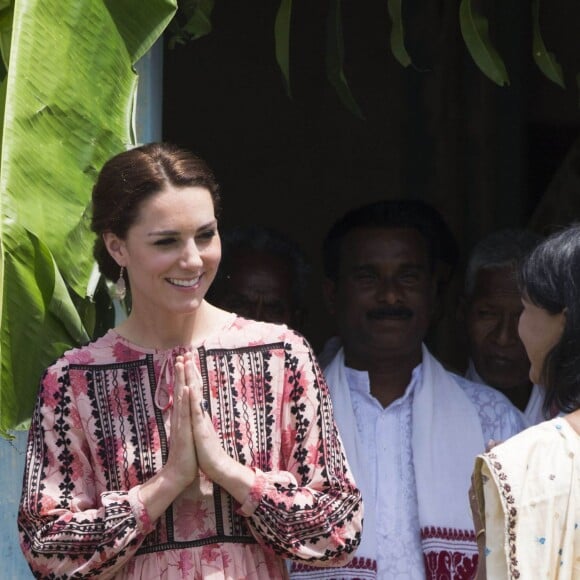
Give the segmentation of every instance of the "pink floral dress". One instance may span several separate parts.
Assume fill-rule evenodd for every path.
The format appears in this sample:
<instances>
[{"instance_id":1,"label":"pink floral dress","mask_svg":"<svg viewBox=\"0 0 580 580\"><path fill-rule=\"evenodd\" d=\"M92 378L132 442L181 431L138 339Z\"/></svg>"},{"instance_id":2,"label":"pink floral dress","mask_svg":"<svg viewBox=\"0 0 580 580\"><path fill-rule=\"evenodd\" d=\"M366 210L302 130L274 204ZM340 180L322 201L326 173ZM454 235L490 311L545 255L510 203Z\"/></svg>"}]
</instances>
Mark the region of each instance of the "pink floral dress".
<instances>
[{"instance_id":1,"label":"pink floral dress","mask_svg":"<svg viewBox=\"0 0 580 580\"><path fill-rule=\"evenodd\" d=\"M236 460L255 469L257 480L243 506L202 474L157 521L150 521L139 496L140 485L154 475L168 459L174 356L185 349L159 351L132 345L113 330L89 345L68 352L44 373L30 431L22 496L18 519L22 549L36 578L78 578L82 577L164 579L274 579L287 577L284 558L298 559L319 566L342 566L351 558L360 540L362 505L359 491L354 485L333 419L327 387L308 343L299 335L283 326L250 321L232 315L225 328L192 349L203 378L203 394L224 448Z\"/></svg>"}]
</instances>

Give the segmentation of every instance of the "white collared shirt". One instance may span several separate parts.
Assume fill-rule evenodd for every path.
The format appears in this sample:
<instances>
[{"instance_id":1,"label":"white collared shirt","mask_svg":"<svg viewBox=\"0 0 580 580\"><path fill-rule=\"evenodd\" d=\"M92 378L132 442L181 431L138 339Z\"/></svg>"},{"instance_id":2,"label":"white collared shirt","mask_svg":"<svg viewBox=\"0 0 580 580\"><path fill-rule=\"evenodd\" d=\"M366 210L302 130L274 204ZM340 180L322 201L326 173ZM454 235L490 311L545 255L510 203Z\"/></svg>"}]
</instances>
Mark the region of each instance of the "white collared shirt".
<instances>
[{"instance_id":1,"label":"white collared shirt","mask_svg":"<svg viewBox=\"0 0 580 580\"><path fill-rule=\"evenodd\" d=\"M421 379L423 365L417 365L412 374L412 378L403 395L385 408L371 395L368 373L346 367L345 371L350 390L355 417L365 455L364 463L368 468L368 476L375 480L377 506L365 505L365 510L375 510L378 553L378 579L383 580L418 580L425 577L420 532L417 497L412 449L412 405L414 392ZM489 387L472 383L456 375L452 375L477 409L485 440L505 440L527 426L522 414L500 393Z\"/></svg>"},{"instance_id":2,"label":"white collared shirt","mask_svg":"<svg viewBox=\"0 0 580 580\"><path fill-rule=\"evenodd\" d=\"M545 395L545 390L541 385L534 384L531 391L529 400L523 413L527 420L530 427L546 420L546 418L543 413L543 406ZM478 373L472 360L470 360L465 376L467 380L480 384L486 384L485 380Z\"/></svg>"}]
</instances>

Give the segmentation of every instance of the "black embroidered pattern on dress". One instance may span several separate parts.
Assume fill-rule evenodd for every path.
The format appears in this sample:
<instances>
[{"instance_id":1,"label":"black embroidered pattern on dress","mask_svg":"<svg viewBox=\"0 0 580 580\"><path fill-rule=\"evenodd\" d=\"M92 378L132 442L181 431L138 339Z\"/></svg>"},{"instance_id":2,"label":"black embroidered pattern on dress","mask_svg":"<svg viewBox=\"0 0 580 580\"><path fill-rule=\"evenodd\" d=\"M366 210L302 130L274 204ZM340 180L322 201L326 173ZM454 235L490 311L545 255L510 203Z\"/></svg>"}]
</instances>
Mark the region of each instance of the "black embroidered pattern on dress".
<instances>
[{"instance_id":1,"label":"black embroidered pattern on dress","mask_svg":"<svg viewBox=\"0 0 580 580\"><path fill-rule=\"evenodd\" d=\"M268 480L262 496L250 498L258 504L250 518L238 513L240 505L218 485L213 486L212 504L193 495L177 498L144 538L129 501L129 491L158 472L167 460L170 441L166 426L172 409L161 410L154 404L159 374L157 355L135 353L135 359L107 364L70 364L63 358L53 366L37 401L27 453L31 461L25 472L26 491L19 515L22 542L29 554L38 555L39 565L51 559L78 561L79 568L87 563L85 576L97 575L133 553L142 554L222 543L255 544L258 540L284 557L292 556L295 550L307 544L320 545L322 538L337 538L312 559L335 560L355 549L361 536L345 527L361 511L360 495L346 476L346 461L340 450L325 381L308 344L289 337L287 341L228 349L198 349L205 400L210 402L209 412L219 434L223 448L235 460L265 472L289 472L280 478L294 477L299 485ZM59 493L43 497L44 483L58 470ZM81 499L89 510L100 510L104 517L86 516L72 505ZM52 502L66 514L46 516ZM309 489L314 474L321 485ZM84 470L95 470L87 480ZM200 520L187 520L190 512Z\"/></svg>"}]
</instances>

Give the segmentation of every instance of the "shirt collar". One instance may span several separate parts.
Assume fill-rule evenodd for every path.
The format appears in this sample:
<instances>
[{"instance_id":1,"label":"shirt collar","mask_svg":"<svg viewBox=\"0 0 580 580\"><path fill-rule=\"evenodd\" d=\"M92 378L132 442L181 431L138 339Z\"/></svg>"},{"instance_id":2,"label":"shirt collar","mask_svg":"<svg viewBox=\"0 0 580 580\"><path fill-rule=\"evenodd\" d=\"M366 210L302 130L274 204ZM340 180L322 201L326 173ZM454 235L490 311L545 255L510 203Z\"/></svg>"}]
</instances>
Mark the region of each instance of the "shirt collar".
<instances>
[{"instance_id":1,"label":"shirt collar","mask_svg":"<svg viewBox=\"0 0 580 580\"><path fill-rule=\"evenodd\" d=\"M372 396L370 390L370 384L368 371L355 369L345 366L345 376L351 389L363 395ZM423 373L423 366L420 362L413 370L411 380L407 387L403 396L399 400L401 401L411 396L422 379Z\"/></svg>"}]
</instances>

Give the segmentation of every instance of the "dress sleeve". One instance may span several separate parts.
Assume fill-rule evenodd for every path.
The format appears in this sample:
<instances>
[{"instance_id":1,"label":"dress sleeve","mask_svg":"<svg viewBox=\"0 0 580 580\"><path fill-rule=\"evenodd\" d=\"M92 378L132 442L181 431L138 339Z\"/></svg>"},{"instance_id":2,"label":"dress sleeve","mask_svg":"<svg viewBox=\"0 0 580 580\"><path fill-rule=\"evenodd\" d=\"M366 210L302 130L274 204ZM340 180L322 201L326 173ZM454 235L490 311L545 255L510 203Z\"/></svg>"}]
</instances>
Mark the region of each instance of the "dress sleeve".
<instances>
[{"instance_id":1,"label":"dress sleeve","mask_svg":"<svg viewBox=\"0 0 580 580\"><path fill-rule=\"evenodd\" d=\"M484 555L486 575L487 578L508 578L508 571L507 562L509 558L506 552L506 530L510 530L506 525L506 518L502 503L501 494L492 473L489 468L487 456L481 455L476 460L473 482L482 526L485 532L485 551Z\"/></svg>"},{"instance_id":2,"label":"dress sleeve","mask_svg":"<svg viewBox=\"0 0 580 580\"><path fill-rule=\"evenodd\" d=\"M352 557L361 539L363 509L361 496L346 461L343 446L334 421L329 393L325 380L310 346L300 336L295 343L286 343L284 367L285 371L282 413L282 454L285 470L264 473L258 470L255 485L241 508L241 513L247 516L250 527L258 541L283 557L305 561L314 566L344 566Z\"/></svg>"},{"instance_id":3,"label":"dress sleeve","mask_svg":"<svg viewBox=\"0 0 580 580\"><path fill-rule=\"evenodd\" d=\"M132 557L152 527L139 496L139 485L128 491L109 491L97 493L96 481L98 477L92 464L85 430L80 419L65 359L61 360L47 370L43 376L28 438L26 464L18 520L21 548L34 575L39 578L63 578L93 576L110 579Z\"/></svg>"}]
</instances>

